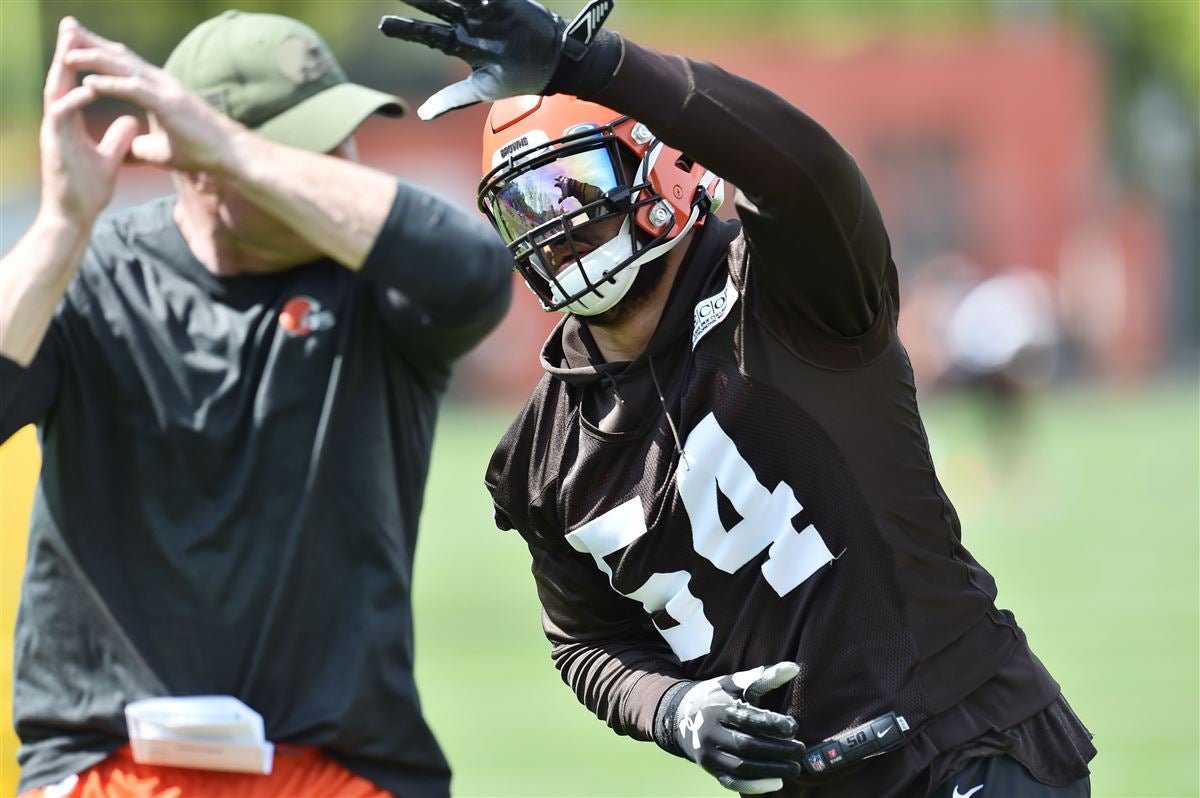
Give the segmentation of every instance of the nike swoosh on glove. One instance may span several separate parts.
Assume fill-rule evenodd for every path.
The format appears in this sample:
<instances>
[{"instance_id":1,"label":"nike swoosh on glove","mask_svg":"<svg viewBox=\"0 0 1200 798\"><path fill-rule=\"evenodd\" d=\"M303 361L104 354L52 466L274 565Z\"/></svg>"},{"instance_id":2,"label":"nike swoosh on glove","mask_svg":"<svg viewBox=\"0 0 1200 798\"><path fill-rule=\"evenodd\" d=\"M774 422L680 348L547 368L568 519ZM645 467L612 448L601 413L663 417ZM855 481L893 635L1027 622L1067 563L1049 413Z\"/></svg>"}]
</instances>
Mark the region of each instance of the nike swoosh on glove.
<instances>
[{"instance_id":1,"label":"nike swoosh on glove","mask_svg":"<svg viewBox=\"0 0 1200 798\"><path fill-rule=\"evenodd\" d=\"M755 706L763 695L791 681L799 673L799 667L793 662L781 662L771 666L756 668L695 683L688 687L676 706L674 701L665 701L660 711L673 712L672 717L662 719L670 723L670 749L692 760L716 777L722 787L745 794L771 793L783 788L783 780L801 776L805 746L793 738L797 725L793 718Z\"/></svg>"},{"instance_id":2,"label":"nike swoosh on glove","mask_svg":"<svg viewBox=\"0 0 1200 798\"><path fill-rule=\"evenodd\" d=\"M615 35L599 29L612 5L612 0L595 0L570 27L563 19L534 0L407 0L407 4L442 20L444 24L388 15L382 18L379 30L390 37L418 43L463 60L474 70L470 76L435 93L418 108L418 116L426 121L454 109L508 97L564 91L582 96L585 89L598 89L612 75L620 55L620 43ZM599 36L605 41L603 58L586 57ZM563 80L563 72L569 73L571 80ZM553 91L545 91L554 82Z\"/></svg>"}]
</instances>

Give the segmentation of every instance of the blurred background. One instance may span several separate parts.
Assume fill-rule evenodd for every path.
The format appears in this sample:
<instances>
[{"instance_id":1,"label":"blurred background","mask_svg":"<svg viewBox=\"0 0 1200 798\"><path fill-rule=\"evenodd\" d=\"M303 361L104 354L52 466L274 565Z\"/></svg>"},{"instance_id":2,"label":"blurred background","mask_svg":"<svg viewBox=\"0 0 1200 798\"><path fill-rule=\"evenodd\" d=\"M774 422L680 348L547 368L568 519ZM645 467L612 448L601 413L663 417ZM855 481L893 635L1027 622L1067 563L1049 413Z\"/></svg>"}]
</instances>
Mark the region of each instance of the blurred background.
<instances>
[{"instance_id":1,"label":"blurred background","mask_svg":"<svg viewBox=\"0 0 1200 798\"><path fill-rule=\"evenodd\" d=\"M1011 608L1096 739L1093 785L1096 796L1200 796L1200 274L1200 4L1197 0L857 2L620 0L608 26L648 45L710 61L771 87L822 122L857 157L884 212L901 277L901 331L912 357L939 472L963 519L965 544L998 578L1001 606ZM539 375L537 351L554 321L519 284L513 310L497 332L462 362L440 424L418 551L415 605L419 680L427 712L455 768L459 796L715 796L725 794L706 775L648 745L617 738L575 701L550 664L522 541L494 530L482 476L489 453ZM2 1L0 9L0 249L8 251L33 218L38 201L36 144L41 85L59 18L67 13L160 64L184 33L230 4L149 0ZM280 0L240 3L239 8L295 15L325 35L352 78L418 102L462 73L449 58L384 39L374 28L383 13L406 13L398 2ZM484 110L475 107L432 122L372 120L359 134L362 159L473 208ZM28 428L0 448L0 796L16 793L15 737L10 730L11 635L24 556L27 515L38 465L36 438ZM126 168L115 207L171 191L163 172ZM95 130L126 109L107 102L90 109ZM579 5L554 2L557 12L572 17Z\"/></svg>"}]
</instances>

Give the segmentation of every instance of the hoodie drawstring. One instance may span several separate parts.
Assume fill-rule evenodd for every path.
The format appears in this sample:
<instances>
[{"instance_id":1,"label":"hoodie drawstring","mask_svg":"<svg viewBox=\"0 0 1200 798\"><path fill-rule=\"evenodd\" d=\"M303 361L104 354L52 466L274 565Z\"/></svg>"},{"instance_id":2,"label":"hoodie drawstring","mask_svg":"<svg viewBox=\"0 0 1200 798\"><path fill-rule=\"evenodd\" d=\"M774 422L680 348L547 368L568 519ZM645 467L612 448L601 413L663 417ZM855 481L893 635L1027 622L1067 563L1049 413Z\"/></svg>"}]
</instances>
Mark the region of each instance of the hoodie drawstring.
<instances>
[{"instance_id":1,"label":"hoodie drawstring","mask_svg":"<svg viewBox=\"0 0 1200 798\"><path fill-rule=\"evenodd\" d=\"M647 357L650 374L658 397L674 439L675 445L680 457L680 461L686 470L690 470L686 454L683 448L681 440L675 423L666 404L664 396L658 379L656 373L652 356Z\"/></svg>"},{"instance_id":2,"label":"hoodie drawstring","mask_svg":"<svg viewBox=\"0 0 1200 798\"><path fill-rule=\"evenodd\" d=\"M626 404L619 390L617 380L611 373L606 371L601 373L601 383L607 382L611 389L617 402L622 405Z\"/></svg>"}]
</instances>

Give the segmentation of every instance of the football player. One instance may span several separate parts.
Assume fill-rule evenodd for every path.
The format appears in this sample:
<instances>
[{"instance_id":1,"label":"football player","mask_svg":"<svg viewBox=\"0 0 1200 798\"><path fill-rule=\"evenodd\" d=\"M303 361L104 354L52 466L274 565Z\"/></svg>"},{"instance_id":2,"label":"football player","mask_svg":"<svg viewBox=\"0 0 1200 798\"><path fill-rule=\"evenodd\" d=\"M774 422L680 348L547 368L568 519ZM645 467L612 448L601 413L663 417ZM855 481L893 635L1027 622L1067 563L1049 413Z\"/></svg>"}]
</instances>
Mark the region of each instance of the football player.
<instances>
[{"instance_id":1,"label":"football player","mask_svg":"<svg viewBox=\"0 0 1200 798\"><path fill-rule=\"evenodd\" d=\"M418 112L426 119L472 103L494 101L486 125L479 205L510 245L518 269L547 310L567 313L541 351L546 373L496 450L486 474L500 528L517 530L529 546L554 662L579 699L614 729L695 761L731 790L792 796L1087 796L1091 739L1009 612L995 608L995 581L961 544L958 519L934 472L907 356L895 332L899 307L896 270L879 210L855 161L819 124L768 90L713 66L645 48L601 28L612 0L596 0L571 25L532 0L408 0L441 22L385 17L383 33L459 56L474 69L468 78L433 95ZM712 215L723 199L722 177L739 186L736 223Z\"/></svg>"}]
</instances>

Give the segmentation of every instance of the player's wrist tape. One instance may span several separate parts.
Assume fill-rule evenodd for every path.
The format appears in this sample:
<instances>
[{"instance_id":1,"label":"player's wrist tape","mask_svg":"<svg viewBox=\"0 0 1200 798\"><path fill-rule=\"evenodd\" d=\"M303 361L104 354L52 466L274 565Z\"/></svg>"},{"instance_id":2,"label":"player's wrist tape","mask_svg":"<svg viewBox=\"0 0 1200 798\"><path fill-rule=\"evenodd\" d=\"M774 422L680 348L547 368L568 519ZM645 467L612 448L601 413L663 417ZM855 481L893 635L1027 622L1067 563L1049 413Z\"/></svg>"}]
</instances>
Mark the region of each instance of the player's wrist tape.
<instances>
[{"instance_id":1,"label":"player's wrist tape","mask_svg":"<svg viewBox=\"0 0 1200 798\"><path fill-rule=\"evenodd\" d=\"M655 742L666 751L675 755L686 758L684 752L679 746L675 730L675 720L679 707L687 692L698 682L690 681L682 681L669 688L660 700L655 716L653 734Z\"/></svg>"},{"instance_id":2,"label":"player's wrist tape","mask_svg":"<svg viewBox=\"0 0 1200 798\"><path fill-rule=\"evenodd\" d=\"M910 730L906 719L892 711L815 745L806 747L802 764L809 775L820 776L871 756L885 753L903 744ZM677 756L686 757L679 745L675 730L675 721L679 707L688 691L698 683L693 681L684 681L671 686L660 700L655 716L653 733L655 741L661 748Z\"/></svg>"},{"instance_id":3,"label":"player's wrist tape","mask_svg":"<svg viewBox=\"0 0 1200 798\"><path fill-rule=\"evenodd\" d=\"M816 745L807 747L803 760L805 771L812 775L822 775L872 755L884 753L902 744L909 729L905 718L890 712Z\"/></svg>"},{"instance_id":4,"label":"player's wrist tape","mask_svg":"<svg viewBox=\"0 0 1200 798\"><path fill-rule=\"evenodd\" d=\"M615 74L623 52L623 42L618 34L602 29L596 35L578 61L565 55L560 58L554 73L541 94L548 95L563 93L586 99L592 97L605 88Z\"/></svg>"}]
</instances>

